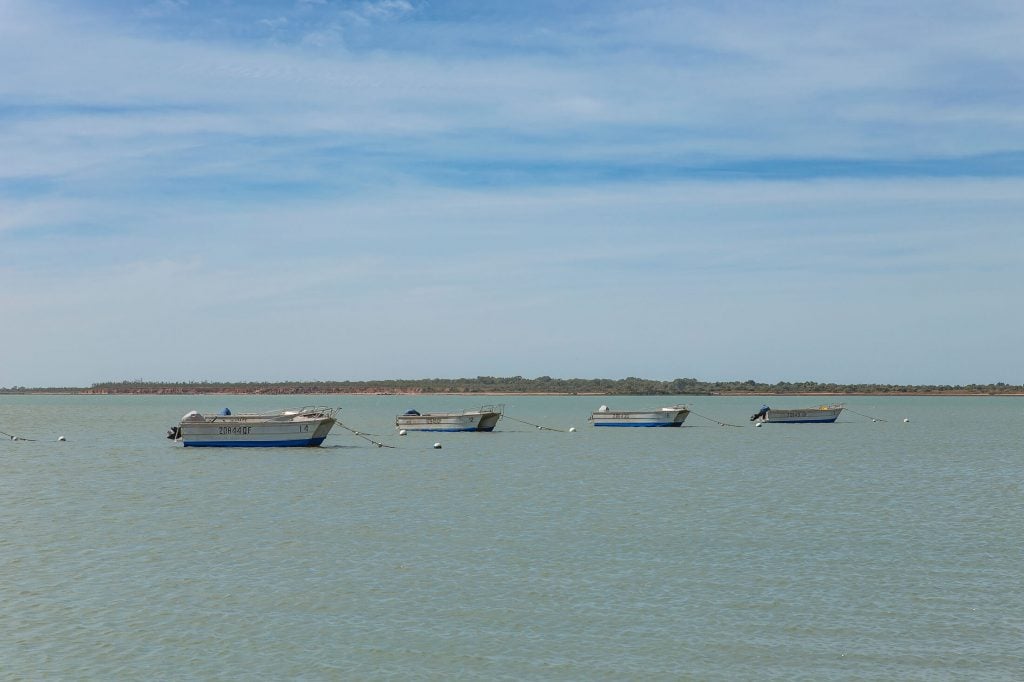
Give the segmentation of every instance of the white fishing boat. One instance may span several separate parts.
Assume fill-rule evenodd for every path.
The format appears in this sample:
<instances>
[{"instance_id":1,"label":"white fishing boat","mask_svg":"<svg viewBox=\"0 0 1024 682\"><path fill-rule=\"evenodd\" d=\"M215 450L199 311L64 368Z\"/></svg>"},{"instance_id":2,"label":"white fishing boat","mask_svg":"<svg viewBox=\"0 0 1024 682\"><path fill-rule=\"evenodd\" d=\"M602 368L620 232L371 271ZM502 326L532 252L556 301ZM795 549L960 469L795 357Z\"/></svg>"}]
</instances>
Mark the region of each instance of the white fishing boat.
<instances>
[{"instance_id":1,"label":"white fishing boat","mask_svg":"<svg viewBox=\"0 0 1024 682\"><path fill-rule=\"evenodd\" d=\"M683 424L690 412L686 406L678 405L651 410L633 411L619 411L611 410L603 404L599 409L591 414L590 420L595 426L612 427L678 427Z\"/></svg>"},{"instance_id":2,"label":"white fishing boat","mask_svg":"<svg viewBox=\"0 0 1024 682\"><path fill-rule=\"evenodd\" d=\"M763 404L758 413L751 416L750 421L762 423L834 423L844 408L843 404L833 404L815 407L794 409L775 409Z\"/></svg>"},{"instance_id":3,"label":"white fishing boat","mask_svg":"<svg viewBox=\"0 0 1024 682\"><path fill-rule=\"evenodd\" d=\"M395 427L400 430L413 431L441 431L450 432L473 431L492 431L503 414L504 405L488 405L475 409L471 409L458 412L433 412L421 413L416 410L410 410L403 414L396 416Z\"/></svg>"},{"instance_id":4,"label":"white fishing boat","mask_svg":"<svg viewBox=\"0 0 1024 682\"><path fill-rule=\"evenodd\" d=\"M335 416L340 408L310 407L263 413L232 414L227 408L217 415L206 416L196 411L191 411L182 417L179 424L168 431L167 437L180 442L187 447L311 447L321 445L336 422Z\"/></svg>"}]
</instances>

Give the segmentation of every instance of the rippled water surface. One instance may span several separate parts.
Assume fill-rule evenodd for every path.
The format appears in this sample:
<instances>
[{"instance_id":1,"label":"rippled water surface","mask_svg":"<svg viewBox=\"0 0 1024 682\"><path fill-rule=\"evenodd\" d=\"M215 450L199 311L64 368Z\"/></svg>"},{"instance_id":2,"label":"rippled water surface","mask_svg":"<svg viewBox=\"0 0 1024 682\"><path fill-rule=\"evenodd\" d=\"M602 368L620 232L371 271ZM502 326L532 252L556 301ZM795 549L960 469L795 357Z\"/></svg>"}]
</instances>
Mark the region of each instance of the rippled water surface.
<instances>
[{"instance_id":1,"label":"rippled water surface","mask_svg":"<svg viewBox=\"0 0 1024 682\"><path fill-rule=\"evenodd\" d=\"M0 606L4 622L0 669L13 679L413 679L676 680L1024 679L1024 398L852 398L847 406L882 422L845 411L835 425L749 425L761 398L684 398L698 413L743 427L729 428L692 415L682 429L594 429L586 417L603 402L622 408L654 407L676 401L646 398L505 397L506 413L521 420L576 432L543 431L506 418L492 434L394 434L393 416L409 408L441 410L478 407L478 400L450 397L0 396L0 430L35 441L0 440ZM321 449L183 449L163 437L188 409L256 411L312 403L343 406L343 423L397 447L380 449L337 427ZM786 398L770 401L777 407L813 405L813 399Z\"/></svg>"}]
</instances>

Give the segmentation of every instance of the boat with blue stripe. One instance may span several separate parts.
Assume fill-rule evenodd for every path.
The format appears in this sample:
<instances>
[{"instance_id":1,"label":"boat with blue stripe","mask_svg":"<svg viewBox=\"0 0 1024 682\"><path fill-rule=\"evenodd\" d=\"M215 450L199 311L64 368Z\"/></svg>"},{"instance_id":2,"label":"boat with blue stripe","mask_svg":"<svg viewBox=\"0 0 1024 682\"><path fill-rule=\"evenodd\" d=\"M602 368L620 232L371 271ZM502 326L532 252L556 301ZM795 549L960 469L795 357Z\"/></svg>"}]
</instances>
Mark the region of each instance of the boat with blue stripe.
<instances>
[{"instance_id":1,"label":"boat with blue stripe","mask_svg":"<svg viewBox=\"0 0 1024 682\"><path fill-rule=\"evenodd\" d=\"M459 412L431 412L421 413L414 408L396 417L395 426L400 431L431 431L440 432L493 431L498 421L503 415L504 405L486 405L479 408L466 410Z\"/></svg>"},{"instance_id":2,"label":"boat with blue stripe","mask_svg":"<svg viewBox=\"0 0 1024 682\"><path fill-rule=\"evenodd\" d=\"M167 437L188 447L316 447L322 444L336 422L336 415L341 408L309 406L300 408L261 413L233 414L226 408L216 415L206 416L196 411L192 411L183 416L179 423L168 432Z\"/></svg>"},{"instance_id":3,"label":"boat with blue stripe","mask_svg":"<svg viewBox=\"0 0 1024 682\"><path fill-rule=\"evenodd\" d=\"M602 405L598 410L592 413L590 419L595 427L677 427L681 426L691 411L684 405L677 405L650 410L626 411L608 409L607 405Z\"/></svg>"}]
</instances>

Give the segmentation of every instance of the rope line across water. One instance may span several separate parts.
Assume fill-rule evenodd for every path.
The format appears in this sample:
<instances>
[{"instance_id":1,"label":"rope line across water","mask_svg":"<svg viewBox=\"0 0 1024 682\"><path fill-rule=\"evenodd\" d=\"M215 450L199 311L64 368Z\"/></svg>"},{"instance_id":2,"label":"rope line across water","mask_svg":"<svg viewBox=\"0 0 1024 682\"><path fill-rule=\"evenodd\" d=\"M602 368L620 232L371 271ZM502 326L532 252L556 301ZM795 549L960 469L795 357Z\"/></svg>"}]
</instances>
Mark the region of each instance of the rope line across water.
<instances>
[{"instance_id":1,"label":"rope line across water","mask_svg":"<svg viewBox=\"0 0 1024 682\"><path fill-rule=\"evenodd\" d=\"M726 426L738 428L742 428L742 425L729 424L700 414L690 409L690 413L702 418L713 422L722 426Z\"/></svg>"},{"instance_id":2,"label":"rope line across water","mask_svg":"<svg viewBox=\"0 0 1024 682\"><path fill-rule=\"evenodd\" d=\"M860 416L865 417L873 421L877 421L886 422L888 421L879 417L875 417L857 412L847 407L846 410L847 411Z\"/></svg>"},{"instance_id":3,"label":"rope line across water","mask_svg":"<svg viewBox=\"0 0 1024 682\"><path fill-rule=\"evenodd\" d=\"M533 426L541 430L553 431L558 432L565 432L564 430L551 427L544 426L532 423L512 417L507 414L503 414L502 417L514 421L524 424L528 425Z\"/></svg>"},{"instance_id":4,"label":"rope line across water","mask_svg":"<svg viewBox=\"0 0 1024 682\"><path fill-rule=\"evenodd\" d=\"M0 434L7 436L10 440L15 441L21 441L36 442L36 439L31 439L16 435L5 433L7 432L0 431Z\"/></svg>"},{"instance_id":5,"label":"rope line across water","mask_svg":"<svg viewBox=\"0 0 1024 682\"><path fill-rule=\"evenodd\" d=\"M336 425L350 432L354 435L363 439L375 445L379 448L390 448L394 449L397 447L373 439L369 437L363 432L350 428L341 422L336 420Z\"/></svg>"}]
</instances>

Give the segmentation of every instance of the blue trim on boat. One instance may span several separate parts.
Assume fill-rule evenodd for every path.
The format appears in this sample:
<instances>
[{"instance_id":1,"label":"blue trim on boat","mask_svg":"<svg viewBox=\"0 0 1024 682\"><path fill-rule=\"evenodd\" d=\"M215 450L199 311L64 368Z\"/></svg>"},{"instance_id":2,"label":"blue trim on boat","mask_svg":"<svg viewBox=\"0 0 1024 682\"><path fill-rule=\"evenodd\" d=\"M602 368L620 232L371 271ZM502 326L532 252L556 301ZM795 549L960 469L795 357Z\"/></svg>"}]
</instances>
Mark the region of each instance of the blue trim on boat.
<instances>
[{"instance_id":1,"label":"blue trim on boat","mask_svg":"<svg viewBox=\"0 0 1024 682\"><path fill-rule=\"evenodd\" d=\"M479 429L475 427L469 428L417 428L403 427L399 426L398 428L407 430L409 432L467 432L482 431L489 432L494 430L494 427Z\"/></svg>"},{"instance_id":2,"label":"blue trim on boat","mask_svg":"<svg viewBox=\"0 0 1024 682\"><path fill-rule=\"evenodd\" d=\"M182 443L186 447L313 447L320 446L324 441L326 437L320 438L308 438L292 440L260 441L210 441L186 442Z\"/></svg>"},{"instance_id":3,"label":"blue trim on boat","mask_svg":"<svg viewBox=\"0 0 1024 682\"><path fill-rule=\"evenodd\" d=\"M676 422L640 423L602 423L594 421L594 427L680 427L683 422Z\"/></svg>"},{"instance_id":4,"label":"blue trim on boat","mask_svg":"<svg viewBox=\"0 0 1024 682\"><path fill-rule=\"evenodd\" d=\"M802 420L769 420L763 423L772 424L787 424L810 423L833 423L838 419L836 418L821 420L812 419Z\"/></svg>"}]
</instances>

